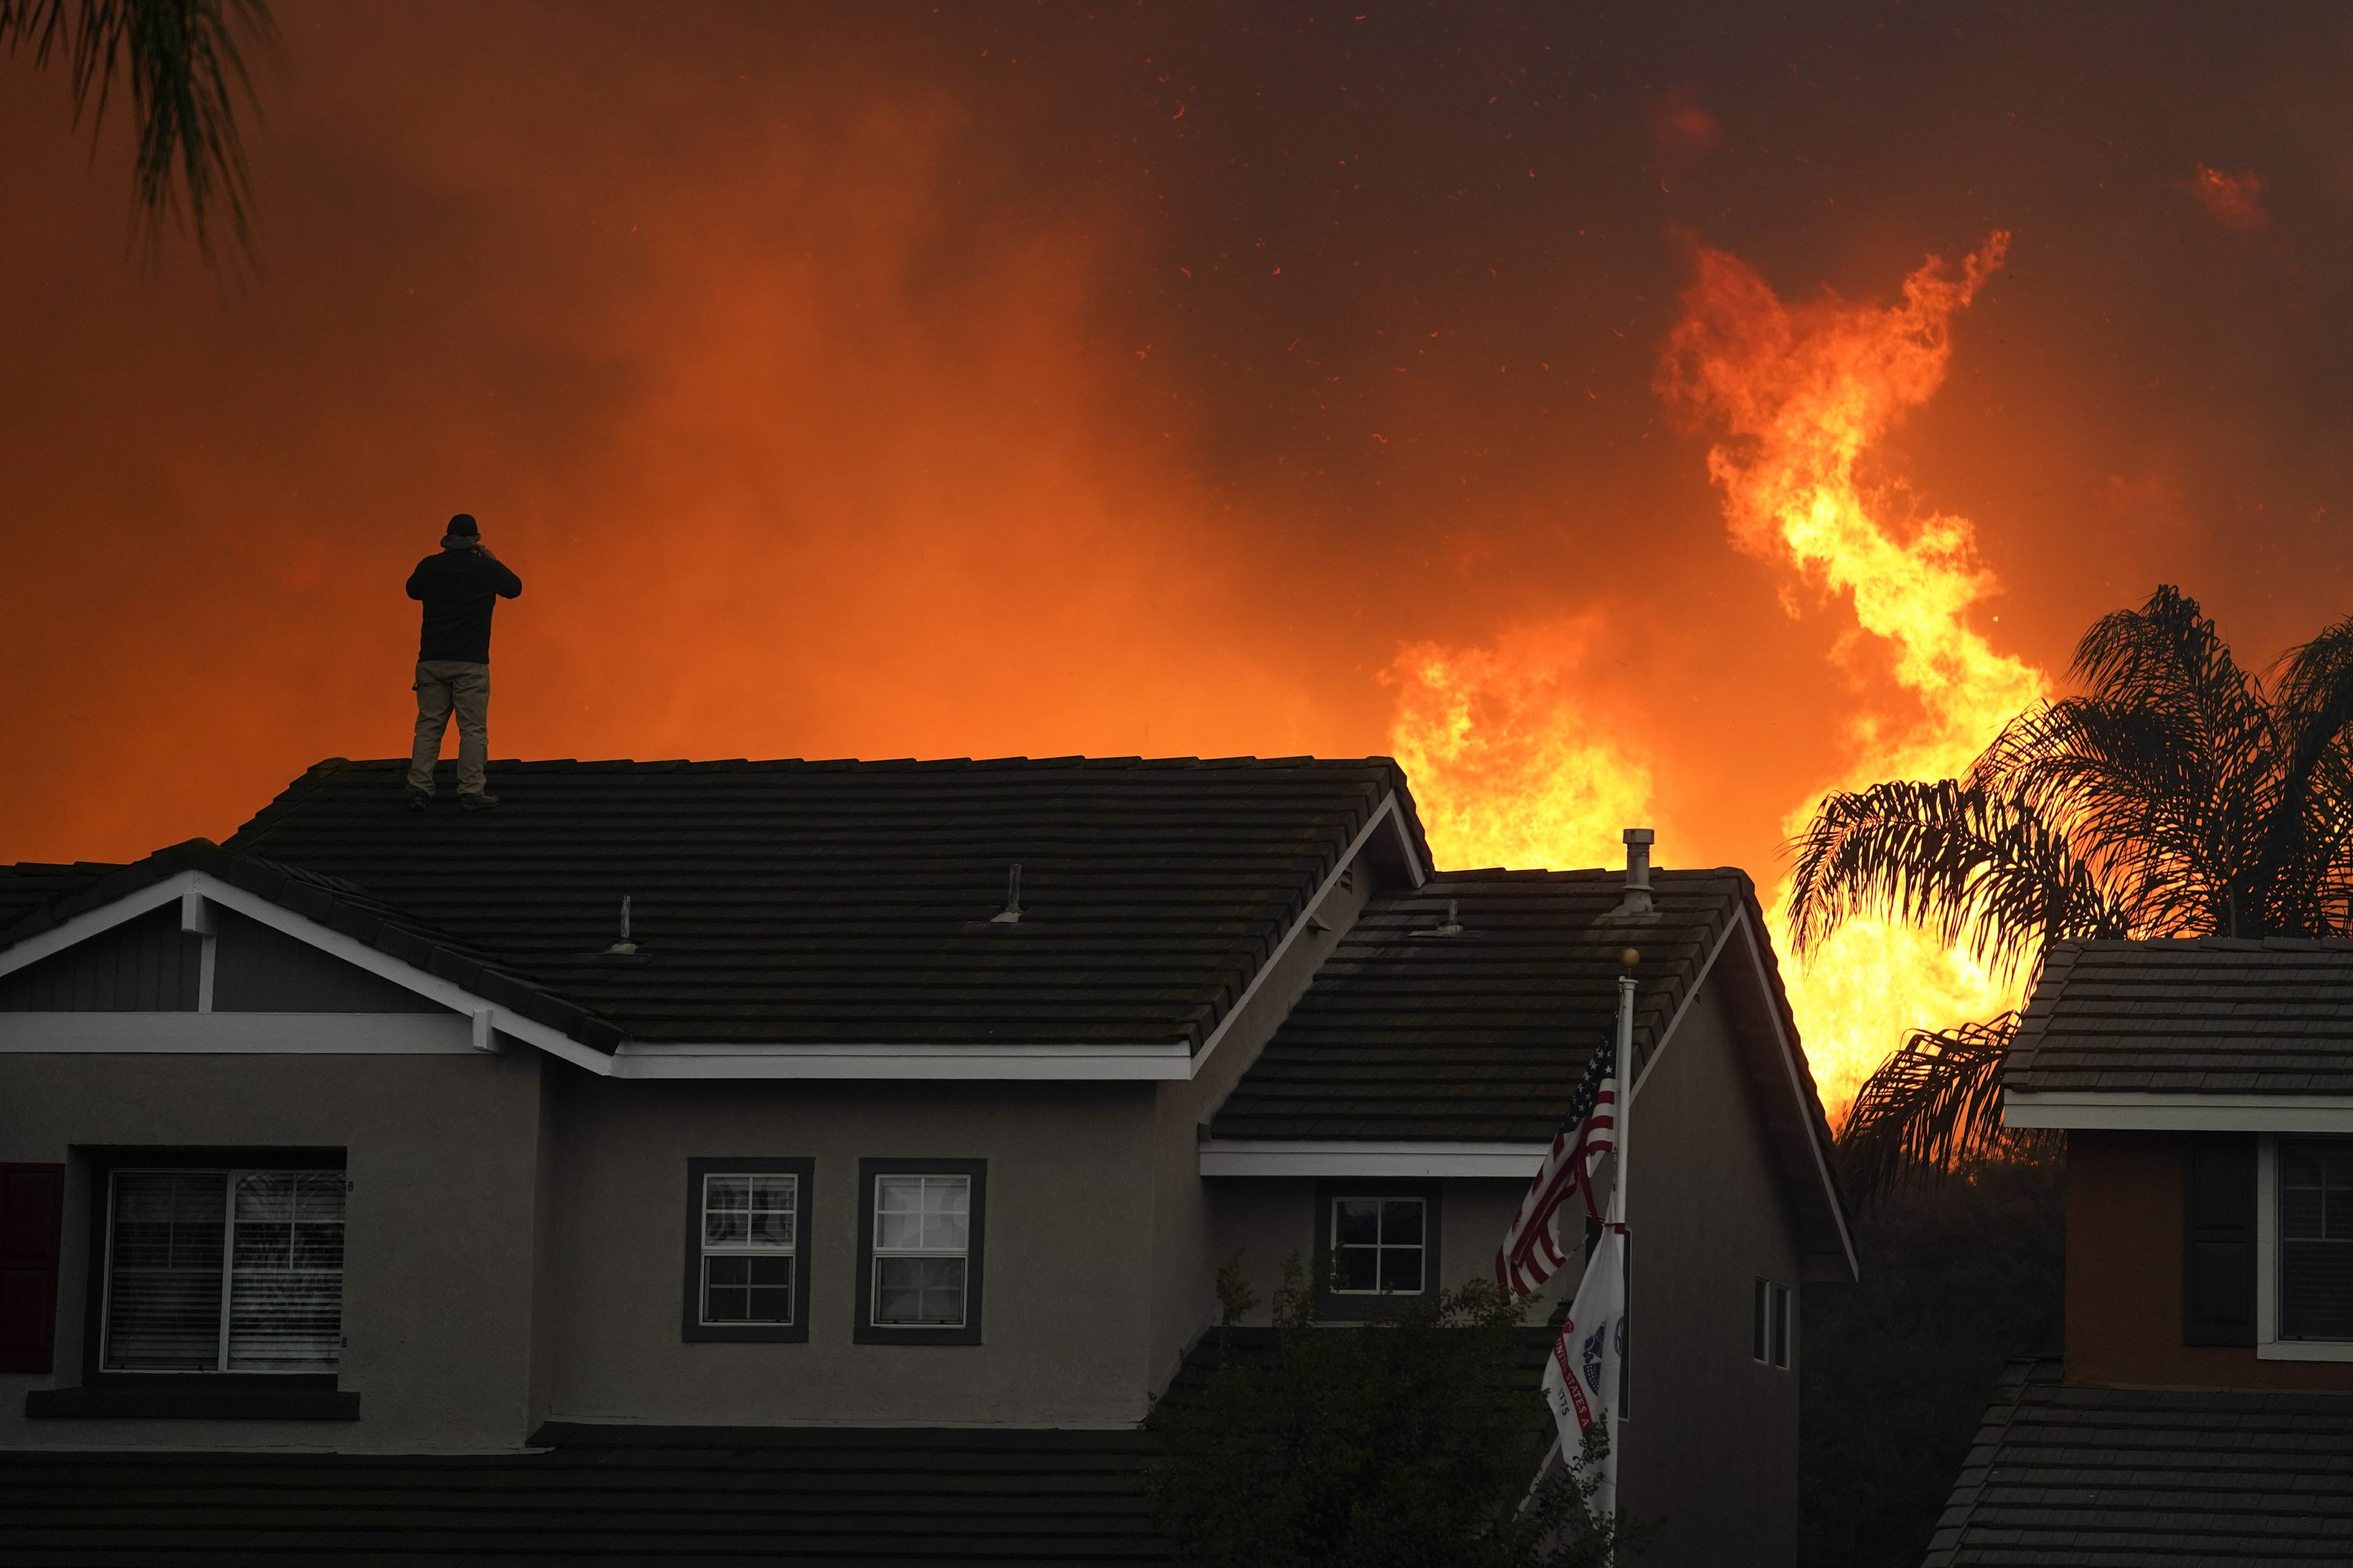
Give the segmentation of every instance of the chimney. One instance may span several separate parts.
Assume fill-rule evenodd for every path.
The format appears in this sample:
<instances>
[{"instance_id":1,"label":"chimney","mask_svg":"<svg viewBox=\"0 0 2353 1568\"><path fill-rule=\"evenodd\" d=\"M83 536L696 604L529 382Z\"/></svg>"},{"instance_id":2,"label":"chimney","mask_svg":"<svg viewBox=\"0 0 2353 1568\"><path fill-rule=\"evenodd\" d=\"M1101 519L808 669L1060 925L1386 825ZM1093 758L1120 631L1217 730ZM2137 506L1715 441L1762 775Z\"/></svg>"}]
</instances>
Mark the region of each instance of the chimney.
<instances>
[{"instance_id":1,"label":"chimney","mask_svg":"<svg viewBox=\"0 0 2353 1568\"><path fill-rule=\"evenodd\" d=\"M1654 829L1645 827L1624 829L1621 837L1628 852L1623 895L1611 915L1617 918L1641 918L1651 916L1655 912L1650 884L1651 849L1655 838Z\"/></svg>"}]
</instances>

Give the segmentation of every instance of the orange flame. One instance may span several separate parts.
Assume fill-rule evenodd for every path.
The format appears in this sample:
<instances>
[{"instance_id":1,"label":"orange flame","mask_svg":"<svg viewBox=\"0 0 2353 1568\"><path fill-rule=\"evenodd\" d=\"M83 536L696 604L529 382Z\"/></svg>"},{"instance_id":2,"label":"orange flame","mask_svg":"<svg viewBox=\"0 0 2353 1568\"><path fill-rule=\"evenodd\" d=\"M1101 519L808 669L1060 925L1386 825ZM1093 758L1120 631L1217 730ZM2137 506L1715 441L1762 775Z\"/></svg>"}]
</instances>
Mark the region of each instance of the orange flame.
<instances>
[{"instance_id":1,"label":"orange flame","mask_svg":"<svg viewBox=\"0 0 2353 1568\"><path fill-rule=\"evenodd\" d=\"M1752 554L1788 560L1807 579L1849 600L1858 625L1890 653L1890 673L1910 699L1900 712L1867 711L1851 720L1845 763L1782 822L1795 833L1826 792L1885 779L1948 777L1963 769L2006 720L2047 693L2042 671L1991 648L1966 617L1996 586L1978 562L1968 520L1941 514L1894 521L1899 487L1868 482L1863 461L1900 418L1936 392L1950 360L1950 323L2000 262L2009 237L1999 232L1954 275L1934 257L1906 279L1901 302L1885 308L1828 298L1793 309L1736 258L1704 250L1665 354L1659 388L1676 407L1724 433L1707 458L1736 545ZM1652 792L1649 768L1618 744L1594 738L1577 699L1562 684L1574 671L1574 648L1520 632L1489 649L1455 652L1425 643L1403 650L1391 677L1401 689L1390 741L1423 802L1433 852L1447 864L1607 864L1618 858L1618 828L1646 820ZM1841 1115L1862 1079L1912 1029L1983 1017L2015 1002L2013 989L1914 927L1879 921L1852 921L1802 965L1790 961L1785 877L1766 904L1794 1007L1825 1103Z\"/></svg>"},{"instance_id":2,"label":"orange flame","mask_svg":"<svg viewBox=\"0 0 2353 1568\"><path fill-rule=\"evenodd\" d=\"M1430 641L1405 646L1384 679L1399 692L1391 730L1391 749L1412 781L1432 851L1440 863L1454 866L1574 866L1606 863L1620 854L1620 828L1650 820L1652 779L1645 763L1600 733L1570 687L1593 629L1588 621L1519 629L1487 649L1451 650Z\"/></svg>"}]
</instances>

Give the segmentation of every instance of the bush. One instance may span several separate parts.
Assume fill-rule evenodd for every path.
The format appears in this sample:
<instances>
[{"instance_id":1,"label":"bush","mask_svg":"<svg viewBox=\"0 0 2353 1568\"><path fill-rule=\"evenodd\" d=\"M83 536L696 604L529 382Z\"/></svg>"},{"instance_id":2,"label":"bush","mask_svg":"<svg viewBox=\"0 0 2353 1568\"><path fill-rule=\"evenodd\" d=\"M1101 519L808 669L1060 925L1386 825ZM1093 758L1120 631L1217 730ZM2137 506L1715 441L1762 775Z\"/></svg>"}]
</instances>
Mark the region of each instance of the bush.
<instances>
[{"instance_id":1,"label":"bush","mask_svg":"<svg viewBox=\"0 0 2353 1568\"><path fill-rule=\"evenodd\" d=\"M1287 1261L1271 1335L1229 1327L1250 1305L1233 1264L1220 1276L1229 1327L1216 1330L1219 1365L1202 1384L1175 1389L1149 1422L1164 1448L1147 1480L1160 1524L1187 1562L1210 1568L1561 1568L1611 1561L1617 1531L1592 1520L1587 1505L1593 1485L1557 1465L1529 1492L1549 1443L1550 1419L1535 1385L1518 1303L1487 1282L1400 1304L1364 1328L1316 1327L1314 1291L1295 1255Z\"/></svg>"}]
</instances>

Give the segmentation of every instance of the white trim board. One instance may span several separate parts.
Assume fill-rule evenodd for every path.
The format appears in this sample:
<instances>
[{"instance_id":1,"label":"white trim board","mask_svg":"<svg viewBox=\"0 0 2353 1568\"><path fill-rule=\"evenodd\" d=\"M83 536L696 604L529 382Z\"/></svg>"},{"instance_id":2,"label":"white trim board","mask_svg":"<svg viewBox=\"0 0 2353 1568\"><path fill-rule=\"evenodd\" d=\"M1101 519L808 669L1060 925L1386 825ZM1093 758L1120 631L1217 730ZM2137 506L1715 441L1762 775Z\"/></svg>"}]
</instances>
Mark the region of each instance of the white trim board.
<instances>
[{"instance_id":1,"label":"white trim board","mask_svg":"<svg viewBox=\"0 0 2353 1568\"><path fill-rule=\"evenodd\" d=\"M1391 790L1352 840L1264 962L1260 965L1241 992L1198 1049L1193 1071L1206 1063L1303 931L1308 929L1323 904L1385 821L1390 823L1417 888L1429 880L1429 872L1419 860L1406 832L1395 790Z\"/></svg>"},{"instance_id":2,"label":"white trim board","mask_svg":"<svg viewBox=\"0 0 2353 1568\"><path fill-rule=\"evenodd\" d=\"M269 1013L174 1012L0 1012L0 1054L470 1054L474 1049L471 1019L449 1013Z\"/></svg>"},{"instance_id":3,"label":"white trim board","mask_svg":"<svg viewBox=\"0 0 2353 1568\"><path fill-rule=\"evenodd\" d=\"M2004 1094L2004 1125L2014 1128L2147 1130L2353 1133L2353 1097L2277 1095L2201 1095L2147 1092L2012 1092Z\"/></svg>"},{"instance_id":4,"label":"white trim board","mask_svg":"<svg viewBox=\"0 0 2353 1568\"><path fill-rule=\"evenodd\" d=\"M1239 1139L1211 1139L1199 1146L1198 1171L1203 1177L1305 1177L1493 1178L1525 1181L1534 1176L1550 1148L1546 1143Z\"/></svg>"},{"instance_id":5,"label":"white trim board","mask_svg":"<svg viewBox=\"0 0 2353 1568\"><path fill-rule=\"evenodd\" d=\"M1163 1044L1080 1047L1010 1044L624 1044L615 1054L609 1072L616 1077L659 1079L834 1079L891 1080L1184 1081L1192 1075L1193 1055L1187 1044L1180 1041Z\"/></svg>"}]
</instances>

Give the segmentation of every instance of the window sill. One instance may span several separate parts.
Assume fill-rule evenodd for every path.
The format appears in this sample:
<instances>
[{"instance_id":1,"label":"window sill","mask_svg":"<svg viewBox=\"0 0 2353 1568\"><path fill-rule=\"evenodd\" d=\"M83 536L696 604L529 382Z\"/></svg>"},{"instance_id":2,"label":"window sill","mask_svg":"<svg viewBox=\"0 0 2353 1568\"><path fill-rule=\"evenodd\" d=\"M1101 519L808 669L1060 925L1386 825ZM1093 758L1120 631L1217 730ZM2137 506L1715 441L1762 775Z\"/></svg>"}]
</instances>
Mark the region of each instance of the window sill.
<instances>
[{"instance_id":1,"label":"window sill","mask_svg":"<svg viewBox=\"0 0 2353 1568\"><path fill-rule=\"evenodd\" d=\"M24 1410L27 1417L74 1417L222 1420L357 1420L360 1413L360 1395L357 1392L307 1389L282 1390L104 1386L28 1391Z\"/></svg>"},{"instance_id":2,"label":"window sill","mask_svg":"<svg viewBox=\"0 0 2353 1568\"><path fill-rule=\"evenodd\" d=\"M2256 1347L2257 1359L2264 1361L2317 1362L2353 1362L2353 1341L2302 1340L2269 1340L2261 1342Z\"/></svg>"}]
</instances>

